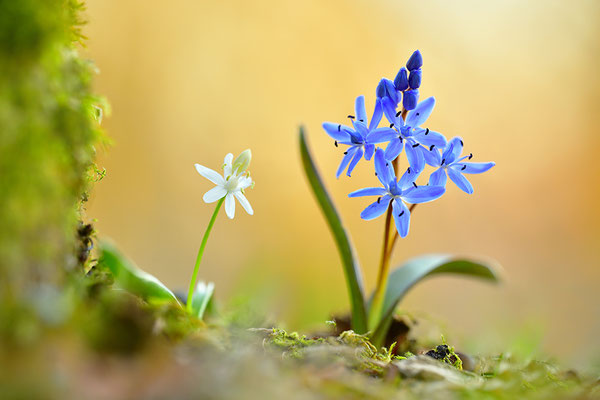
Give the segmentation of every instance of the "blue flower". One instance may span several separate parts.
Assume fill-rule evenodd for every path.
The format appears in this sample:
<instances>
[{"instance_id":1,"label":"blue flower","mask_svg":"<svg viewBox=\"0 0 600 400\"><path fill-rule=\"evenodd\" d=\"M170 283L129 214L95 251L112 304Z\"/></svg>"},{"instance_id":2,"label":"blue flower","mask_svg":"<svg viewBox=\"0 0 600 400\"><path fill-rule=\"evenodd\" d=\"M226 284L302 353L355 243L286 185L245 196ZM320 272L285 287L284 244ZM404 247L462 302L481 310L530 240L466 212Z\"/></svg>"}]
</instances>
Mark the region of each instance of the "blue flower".
<instances>
[{"instance_id":1,"label":"blue flower","mask_svg":"<svg viewBox=\"0 0 600 400\"><path fill-rule=\"evenodd\" d=\"M376 89L377 102L381 104L383 111L386 116L388 120L393 119L396 113L397 106L400 101L402 97L402 91L398 90L395 83L386 78L382 78L379 83Z\"/></svg>"},{"instance_id":2,"label":"blue flower","mask_svg":"<svg viewBox=\"0 0 600 400\"><path fill-rule=\"evenodd\" d=\"M419 50L415 50L407 62L406 66L408 70L413 71L421 68L423 64L423 59L421 54Z\"/></svg>"},{"instance_id":3,"label":"blue flower","mask_svg":"<svg viewBox=\"0 0 600 400\"><path fill-rule=\"evenodd\" d=\"M439 169L432 173L429 179L429 185L446 186L448 176L460 189L469 194L474 192L472 185L463 174L465 173L472 174L477 174L485 172L495 166L495 162L464 162L463 160L472 158L472 153L466 156L460 157L463 147L463 142L461 138L457 137L451 139L441 155L439 149L433 148L423 153L428 164Z\"/></svg>"},{"instance_id":4,"label":"blue flower","mask_svg":"<svg viewBox=\"0 0 600 400\"><path fill-rule=\"evenodd\" d=\"M409 87L409 83L408 79L407 70L405 67L402 67L397 74L394 80L394 84L397 90L400 91L404 91L408 89Z\"/></svg>"},{"instance_id":5,"label":"blue flower","mask_svg":"<svg viewBox=\"0 0 600 400\"><path fill-rule=\"evenodd\" d=\"M428 150L420 146L421 144L429 147L433 146L443 148L446 146L446 139L442 134L421 127L425 122L433 110L435 103L435 99L432 96L419 103L416 108L408 113L405 122L400 113L397 113L391 121L397 131L395 137L391 140L386 148L384 155L386 160L391 161L397 158L405 147L407 158L412 169L416 171L422 171L425 165L424 153Z\"/></svg>"},{"instance_id":6,"label":"blue flower","mask_svg":"<svg viewBox=\"0 0 600 400\"><path fill-rule=\"evenodd\" d=\"M353 170L364 154L364 156L367 161L371 159L375 150L375 144L386 142L390 140L397 135L396 131L390 128L377 128L381 120L383 112L381 102L377 100L370 124L368 124L363 95L356 98L355 106L356 116L348 115L352 122L353 128L344 125L326 122L322 125L327 134L335 140L335 145L342 144L350 146L344 155L336 174L337 179L347 167L347 176L350 176Z\"/></svg>"},{"instance_id":7,"label":"blue flower","mask_svg":"<svg viewBox=\"0 0 600 400\"><path fill-rule=\"evenodd\" d=\"M369 220L380 217L388 208L391 201L392 205L393 215L397 231L401 237L406 237L409 231L410 219L410 212L405 203L416 204L432 201L438 198L444 194L445 190L444 186L417 186L415 182L421 171L415 171L409 167L398 182L393 168L389 162L385 160L383 150L377 149L375 156L375 168L377 176L383 187L376 187L361 189L349 194L349 197L379 196L377 200L364 209L360 214L362 219Z\"/></svg>"},{"instance_id":8,"label":"blue flower","mask_svg":"<svg viewBox=\"0 0 600 400\"><path fill-rule=\"evenodd\" d=\"M419 97L419 93L418 89L412 89L404 92L403 103L403 105L404 109L409 110L414 110L417 105L417 104Z\"/></svg>"}]
</instances>

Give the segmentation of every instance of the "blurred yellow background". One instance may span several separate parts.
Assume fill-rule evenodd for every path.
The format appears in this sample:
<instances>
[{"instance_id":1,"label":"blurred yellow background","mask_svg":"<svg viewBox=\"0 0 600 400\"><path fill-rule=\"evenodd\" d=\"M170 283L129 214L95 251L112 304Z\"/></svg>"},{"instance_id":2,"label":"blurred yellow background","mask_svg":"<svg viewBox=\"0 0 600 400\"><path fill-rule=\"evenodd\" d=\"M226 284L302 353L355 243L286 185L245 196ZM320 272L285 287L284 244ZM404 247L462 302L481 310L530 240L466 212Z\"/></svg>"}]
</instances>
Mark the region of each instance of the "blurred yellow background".
<instances>
[{"instance_id":1,"label":"blurred yellow background","mask_svg":"<svg viewBox=\"0 0 600 400\"><path fill-rule=\"evenodd\" d=\"M419 207L413 215L410 236L401 241L394 261L428 252L446 252L494 257L503 265L506 281L501 288L456 278L436 278L418 286L402 303L402 308L441 323L448 339L473 351L502 351L527 336L538 349L571 362L592 362L600 356L599 238L600 212L595 199L600 193L600 168L597 160L599 118L599 2L593 1L315 1L205 1L197 0L149 1L88 0L88 53L101 71L96 80L96 91L108 97L114 112L103 124L116 145L100 154L99 164L109 170L105 179L97 185L87 210L102 235L113 238L136 263L174 288L186 290L200 240L214 207L202 202L202 195L213 186L192 167L197 162L217 170L225 153L253 149L251 170L257 186L247 194L256 214L248 217L238 205L233 222L220 214L201 267L201 278L216 282L218 298L225 302L245 294L259 311L267 313L293 329L311 329L348 306L344 278L333 240L302 174L297 146L297 125L305 124L315 156L360 254L368 289L373 288L384 220L361 221L358 214L369 200L346 198L350 191L377 183L368 164L360 163L352 179L333 176L342 155L321 128L322 121L344 121L357 95L364 94L372 111L375 88L381 77L393 78L415 48L424 55L422 98L434 95L438 103L427 125L449 137L461 135L476 161L495 161L498 165L486 174L470 176L476 192L470 197L451 184L442 200Z\"/></svg>"}]
</instances>

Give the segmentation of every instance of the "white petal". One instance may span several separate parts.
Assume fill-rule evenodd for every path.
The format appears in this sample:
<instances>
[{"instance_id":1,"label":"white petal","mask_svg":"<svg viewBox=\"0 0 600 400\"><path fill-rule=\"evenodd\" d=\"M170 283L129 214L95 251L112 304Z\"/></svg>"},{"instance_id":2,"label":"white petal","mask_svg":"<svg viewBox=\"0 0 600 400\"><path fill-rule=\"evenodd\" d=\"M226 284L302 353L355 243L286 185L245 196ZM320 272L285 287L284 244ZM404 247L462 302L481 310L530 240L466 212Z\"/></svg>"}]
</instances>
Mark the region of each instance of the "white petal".
<instances>
[{"instance_id":1,"label":"white petal","mask_svg":"<svg viewBox=\"0 0 600 400\"><path fill-rule=\"evenodd\" d=\"M205 193L204 197L203 195L203 200L207 203L211 203L216 201L220 199L226 195L227 191L224 187L220 186L217 186Z\"/></svg>"},{"instance_id":2,"label":"white petal","mask_svg":"<svg viewBox=\"0 0 600 400\"><path fill-rule=\"evenodd\" d=\"M251 186L253 183L252 179L249 177L242 177L238 182L238 188L241 189L245 189Z\"/></svg>"},{"instance_id":3,"label":"white petal","mask_svg":"<svg viewBox=\"0 0 600 400\"><path fill-rule=\"evenodd\" d=\"M249 215L253 215L253 210L249 202L245 196L245 195L240 192L237 192L234 194L242 206L246 211Z\"/></svg>"},{"instance_id":4,"label":"white petal","mask_svg":"<svg viewBox=\"0 0 600 400\"><path fill-rule=\"evenodd\" d=\"M218 185L223 185L225 181L223 177L217 172L213 170L203 166L199 164L195 164L196 169L198 173L212 182Z\"/></svg>"},{"instance_id":5,"label":"white petal","mask_svg":"<svg viewBox=\"0 0 600 400\"><path fill-rule=\"evenodd\" d=\"M233 195L234 194L228 193L226 197L225 198L225 211L227 215L230 219L233 219L235 214L235 203Z\"/></svg>"},{"instance_id":6,"label":"white petal","mask_svg":"<svg viewBox=\"0 0 600 400\"><path fill-rule=\"evenodd\" d=\"M225 156L224 161L224 176L226 177L231 175L232 174L232 170L233 154L231 153L229 153Z\"/></svg>"}]
</instances>

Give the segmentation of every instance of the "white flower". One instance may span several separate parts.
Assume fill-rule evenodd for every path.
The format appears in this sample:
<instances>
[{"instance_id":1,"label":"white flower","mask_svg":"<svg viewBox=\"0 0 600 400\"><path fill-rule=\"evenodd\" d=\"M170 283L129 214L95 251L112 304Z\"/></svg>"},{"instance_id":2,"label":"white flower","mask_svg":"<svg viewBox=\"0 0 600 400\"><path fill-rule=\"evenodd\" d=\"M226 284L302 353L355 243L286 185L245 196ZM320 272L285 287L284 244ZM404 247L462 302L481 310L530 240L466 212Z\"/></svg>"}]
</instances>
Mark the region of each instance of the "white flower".
<instances>
[{"instance_id":1,"label":"white flower","mask_svg":"<svg viewBox=\"0 0 600 400\"><path fill-rule=\"evenodd\" d=\"M251 157L250 150L246 150L236 159L235 170L233 163L233 154L230 153L225 156L223 167L223 176L213 170L198 164L194 164L198 173L212 182L217 186L205 193L203 200L207 203L212 203L225 197L225 212L230 219L233 219L235 214L235 204L234 197L237 198L241 205L249 215L253 215L253 209L244 194L244 190L254 185L253 181L246 170L249 165Z\"/></svg>"}]
</instances>

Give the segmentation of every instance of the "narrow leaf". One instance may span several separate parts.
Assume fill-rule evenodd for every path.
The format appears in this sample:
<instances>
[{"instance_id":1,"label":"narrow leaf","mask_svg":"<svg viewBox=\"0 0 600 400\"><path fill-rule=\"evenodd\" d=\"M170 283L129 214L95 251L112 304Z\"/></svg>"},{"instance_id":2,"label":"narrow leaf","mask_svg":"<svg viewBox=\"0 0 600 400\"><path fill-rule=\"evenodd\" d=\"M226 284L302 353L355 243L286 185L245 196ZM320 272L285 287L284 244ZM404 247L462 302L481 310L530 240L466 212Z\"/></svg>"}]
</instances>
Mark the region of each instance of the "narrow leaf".
<instances>
[{"instance_id":1,"label":"narrow leaf","mask_svg":"<svg viewBox=\"0 0 600 400\"><path fill-rule=\"evenodd\" d=\"M373 335L374 341L381 342L385 336L392 320L394 311L401 300L410 289L417 283L427 277L438 274L456 274L479 278L493 282L498 282L499 278L497 273L499 268L495 263L469 260L455 257L455 256L439 254L432 254L414 258L390 273L386 290L381 320Z\"/></svg>"},{"instance_id":2,"label":"narrow leaf","mask_svg":"<svg viewBox=\"0 0 600 400\"><path fill-rule=\"evenodd\" d=\"M115 282L117 286L150 302L161 302L174 301L180 304L175 295L161 282L157 278L138 268L133 262L128 259L111 243L105 241L100 244L101 252L99 263L108 267L113 275Z\"/></svg>"},{"instance_id":3,"label":"narrow leaf","mask_svg":"<svg viewBox=\"0 0 600 400\"><path fill-rule=\"evenodd\" d=\"M350 297L353 329L358 333L365 333L367 329L367 323L364 299L362 278L357 258L356 259L355 252L337 211L326 189L311 155L306 139L303 127L300 127L299 138L301 155L303 166L311 188L324 215L335 240L341 258Z\"/></svg>"},{"instance_id":4,"label":"narrow leaf","mask_svg":"<svg viewBox=\"0 0 600 400\"><path fill-rule=\"evenodd\" d=\"M192 300L192 310L193 314L200 319L202 319L204 314L211 299L214 293L214 288L215 286L213 282L206 283L201 280L197 285Z\"/></svg>"}]
</instances>

